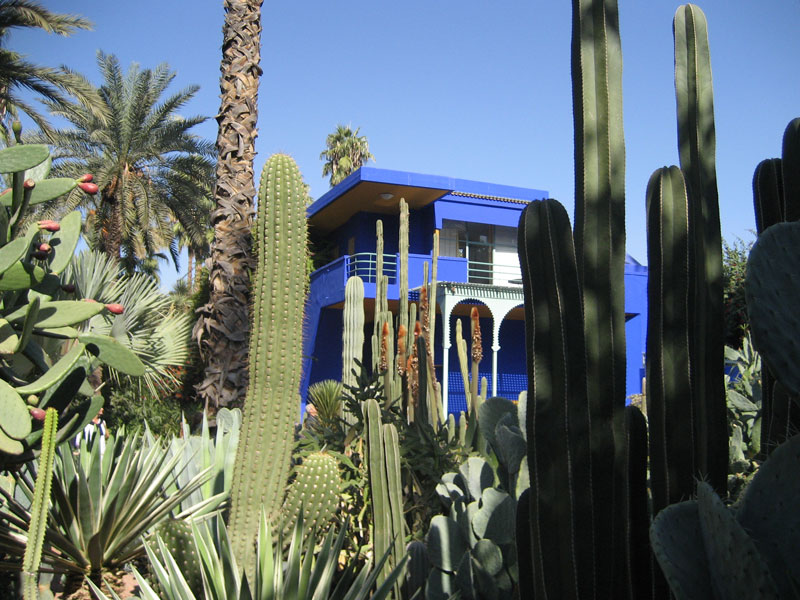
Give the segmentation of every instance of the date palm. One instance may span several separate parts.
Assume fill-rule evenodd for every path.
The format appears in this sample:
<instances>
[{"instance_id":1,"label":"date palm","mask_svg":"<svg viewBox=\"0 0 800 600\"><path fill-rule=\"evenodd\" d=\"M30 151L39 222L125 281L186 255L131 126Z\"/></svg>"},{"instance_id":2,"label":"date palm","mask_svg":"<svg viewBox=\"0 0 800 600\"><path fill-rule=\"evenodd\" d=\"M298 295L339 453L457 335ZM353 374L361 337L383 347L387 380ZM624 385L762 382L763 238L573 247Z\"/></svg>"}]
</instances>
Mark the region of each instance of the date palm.
<instances>
[{"instance_id":1,"label":"date palm","mask_svg":"<svg viewBox=\"0 0 800 600\"><path fill-rule=\"evenodd\" d=\"M49 133L50 126L46 118L17 94L21 90L30 90L55 103L62 103L73 97L82 103L100 119L105 119L105 108L95 88L82 76L63 66L59 69L37 65L28 61L21 55L7 47L10 30L17 28L32 28L59 35L68 36L78 29L91 29L91 23L82 17L53 13L37 3L26 0L0 0L0 134L7 142L9 138L9 121L21 112L30 117L42 131Z\"/></svg>"},{"instance_id":2,"label":"date palm","mask_svg":"<svg viewBox=\"0 0 800 600\"><path fill-rule=\"evenodd\" d=\"M212 221L214 232L209 271L210 301L198 310L198 319L193 334L199 345L205 364L204 378L197 388L199 398L208 406L242 406L248 382L249 291L251 262L251 229L255 194L254 169L258 88L260 73L261 0L224 0L225 18L223 34L220 87L221 93L217 147L218 156Z\"/></svg>"},{"instance_id":3,"label":"date palm","mask_svg":"<svg viewBox=\"0 0 800 600\"><path fill-rule=\"evenodd\" d=\"M321 175L330 177L330 183L333 187L370 160L374 160L374 156L370 153L368 141L365 135L359 136L360 127L353 131L350 126L339 124L334 132L328 135L326 139L326 148L320 155L320 159L325 161Z\"/></svg>"},{"instance_id":4,"label":"date palm","mask_svg":"<svg viewBox=\"0 0 800 600\"><path fill-rule=\"evenodd\" d=\"M80 207L86 212L87 238L94 247L119 260L128 272L143 270L168 250L177 266L178 248L173 225L177 221L191 240L200 245L205 238L207 226L203 219L203 202L210 194L213 169L213 145L190 132L192 128L207 119L199 116L183 117L176 114L197 92L198 86L190 86L166 97L166 90L176 76L165 63L153 69L141 69L135 64L124 74L116 57L99 52L98 62L104 83L98 91L110 115L105 124L80 103L45 102L51 113L66 120L72 127L52 131L53 171L56 176L80 177L81 173L93 173L100 190L94 196L74 193L45 207L38 217L50 217Z\"/></svg>"}]
</instances>

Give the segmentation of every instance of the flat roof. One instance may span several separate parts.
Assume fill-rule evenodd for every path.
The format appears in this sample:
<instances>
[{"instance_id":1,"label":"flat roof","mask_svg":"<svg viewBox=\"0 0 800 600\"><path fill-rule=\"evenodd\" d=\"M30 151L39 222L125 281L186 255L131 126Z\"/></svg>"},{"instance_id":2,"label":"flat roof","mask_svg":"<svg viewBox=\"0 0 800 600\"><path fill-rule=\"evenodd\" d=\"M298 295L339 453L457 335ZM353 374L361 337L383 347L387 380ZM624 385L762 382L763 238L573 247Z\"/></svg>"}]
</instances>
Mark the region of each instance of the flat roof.
<instances>
[{"instance_id":1,"label":"flat roof","mask_svg":"<svg viewBox=\"0 0 800 600\"><path fill-rule=\"evenodd\" d=\"M370 167L361 167L310 205L307 210L309 223L319 230L330 231L342 225L358 212L369 212L396 215L399 211L399 200L404 197L410 209L419 209L448 194L468 197L474 201L485 200L487 204L500 202L524 203L548 197L548 191L439 176Z\"/></svg>"}]
</instances>

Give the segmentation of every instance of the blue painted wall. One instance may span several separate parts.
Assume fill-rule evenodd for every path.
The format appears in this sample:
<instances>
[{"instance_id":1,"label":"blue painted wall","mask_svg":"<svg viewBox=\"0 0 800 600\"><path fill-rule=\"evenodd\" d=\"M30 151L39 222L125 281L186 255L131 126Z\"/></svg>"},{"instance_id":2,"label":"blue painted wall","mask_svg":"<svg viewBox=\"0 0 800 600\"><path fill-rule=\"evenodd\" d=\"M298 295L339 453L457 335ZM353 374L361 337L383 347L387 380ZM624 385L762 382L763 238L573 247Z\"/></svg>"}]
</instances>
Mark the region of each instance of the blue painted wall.
<instances>
[{"instance_id":1,"label":"blue painted wall","mask_svg":"<svg viewBox=\"0 0 800 600\"><path fill-rule=\"evenodd\" d=\"M422 284L424 262L430 263L434 230L441 228L443 219L449 219L516 227L525 203L502 201L506 198L530 201L548 197L545 191L364 167L309 207L310 216L332 203L362 181L380 182L442 190L442 197L419 210L410 212L409 286L412 290ZM343 302L347 272L349 239L354 238L355 253L374 253L376 249L375 226L378 219L383 221L385 254L395 254L398 250L399 216L371 212L368 206L328 236L337 244L341 257L312 274L305 330L307 340L304 377L300 392L304 396L309 384L327 378L339 379L341 374L341 347L342 325L341 309L332 306ZM634 261L628 261L625 278L626 298L627 394L639 393L644 372L643 355L645 347L647 312L646 299L647 269ZM527 384L524 339L524 321L507 319L501 326L498 362L498 395L514 399ZM464 397L456 350L451 341L449 387L450 411L464 410ZM467 259L453 257L439 257L438 281L467 282ZM491 392L491 320L482 318L483 359L480 366L480 374L487 377ZM434 361L441 381L442 327L437 325ZM389 299L397 299L399 290L394 279L388 289ZM365 297L375 298L375 283L366 281ZM372 325L367 322L365 340L370 339ZM465 337L469 331L468 318L463 316ZM455 334L455 315L451 319L451 334ZM453 193L454 189L462 193L490 197L477 197ZM365 358L369 353L369 343L365 343Z\"/></svg>"}]
</instances>

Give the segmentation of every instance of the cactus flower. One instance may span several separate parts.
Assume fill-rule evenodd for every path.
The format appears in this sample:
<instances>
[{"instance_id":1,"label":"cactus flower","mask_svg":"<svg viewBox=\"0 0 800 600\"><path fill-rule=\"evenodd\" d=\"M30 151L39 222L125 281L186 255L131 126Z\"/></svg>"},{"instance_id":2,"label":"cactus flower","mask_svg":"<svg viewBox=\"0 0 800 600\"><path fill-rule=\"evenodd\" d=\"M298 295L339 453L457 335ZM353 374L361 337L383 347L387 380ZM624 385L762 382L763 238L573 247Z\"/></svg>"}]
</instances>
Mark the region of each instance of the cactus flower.
<instances>
[{"instance_id":1,"label":"cactus flower","mask_svg":"<svg viewBox=\"0 0 800 600\"><path fill-rule=\"evenodd\" d=\"M112 303L110 304L106 304L105 306L107 310L113 314L114 314L118 315L123 313L125 308L121 305L116 303Z\"/></svg>"},{"instance_id":2,"label":"cactus flower","mask_svg":"<svg viewBox=\"0 0 800 600\"><path fill-rule=\"evenodd\" d=\"M52 232L56 232L60 230L60 224L53 220L42 220L38 221L38 226L42 229Z\"/></svg>"},{"instance_id":3,"label":"cactus flower","mask_svg":"<svg viewBox=\"0 0 800 600\"><path fill-rule=\"evenodd\" d=\"M89 182L83 182L78 184L78 187L82 189L85 192L89 194L94 194L98 192L99 188L97 184Z\"/></svg>"}]
</instances>

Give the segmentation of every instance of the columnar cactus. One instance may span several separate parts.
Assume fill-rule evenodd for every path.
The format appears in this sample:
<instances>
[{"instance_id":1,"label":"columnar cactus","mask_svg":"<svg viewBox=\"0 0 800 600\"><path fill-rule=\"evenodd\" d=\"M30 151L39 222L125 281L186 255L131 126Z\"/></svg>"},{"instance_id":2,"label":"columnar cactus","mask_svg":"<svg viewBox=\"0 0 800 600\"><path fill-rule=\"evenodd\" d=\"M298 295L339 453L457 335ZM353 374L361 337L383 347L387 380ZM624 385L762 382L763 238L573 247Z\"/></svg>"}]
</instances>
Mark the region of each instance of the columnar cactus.
<instances>
[{"instance_id":1,"label":"columnar cactus","mask_svg":"<svg viewBox=\"0 0 800 600\"><path fill-rule=\"evenodd\" d=\"M689 312L691 283L689 275L689 206L684 178L679 167L664 167L652 175L647 188L647 217L649 266L651 275L648 281L647 395L650 436L650 456L654 511L658 511L673 503L690 497L694 491L694 479L698 467L693 444L686 442L694 437L690 368L689 341L691 334L689 326Z\"/></svg>"},{"instance_id":2,"label":"columnar cactus","mask_svg":"<svg viewBox=\"0 0 800 600\"><path fill-rule=\"evenodd\" d=\"M692 403L694 430L695 476L706 478L718 493L724 494L727 486L728 439L724 383L721 366L724 362L724 343L722 253L715 161L715 135L712 79L706 19L699 7L688 4L677 9L674 21L675 69L680 164L687 181L689 205L690 275L689 317Z\"/></svg>"},{"instance_id":3,"label":"columnar cactus","mask_svg":"<svg viewBox=\"0 0 800 600\"><path fill-rule=\"evenodd\" d=\"M248 575L252 575L254 568L254 545L262 505L271 521L277 522L288 478L295 422L299 416L303 318L306 282L307 235L305 209L305 191L299 169L291 157L277 153L265 162L260 184L257 216L253 234L256 262L252 292L253 304L249 359L250 363L249 383L243 413L243 421L231 490L230 536L239 564L247 565Z\"/></svg>"},{"instance_id":4,"label":"columnar cactus","mask_svg":"<svg viewBox=\"0 0 800 600\"><path fill-rule=\"evenodd\" d=\"M375 555L380 556L392 549L392 554L384 565L378 578L378 586L384 581L403 557L404 551L405 526L403 516L403 501L400 468L399 442L396 428L391 424L382 424L380 408L374 398L364 402L363 411L367 436L367 453L369 481L373 515L373 546ZM399 584L395 584L395 598L400 599Z\"/></svg>"},{"instance_id":5,"label":"columnar cactus","mask_svg":"<svg viewBox=\"0 0 800 600\"><path fill-rule=\"evenodd\" d=\"M23 592L25 600L38 600L38 573L46 529L53 471L53 462L56 445L56 436L58 421L58 412L52 407L46 411L42 440L42 452L40 456L40 463L41 467L36 480L26 547L22 566Z\"/></svg>"},{"instance_id":6,"label":"columnar cactus","mask_svg":"<svg viewBox=\"0 0 800 600\"><path fill-rule=\"evenodd\" d=\"M342 373L341 380L345 389L357 385L355 372L357 368L356 361L363 362L364 328L365 317L364 312L364 288L362 279L357 276L350 276L347 281L345 288L345 299L343 313L343 340ZM348 421L354 420L353 416L346 414L342 416Z\"/></svg>"}]
</instances>

